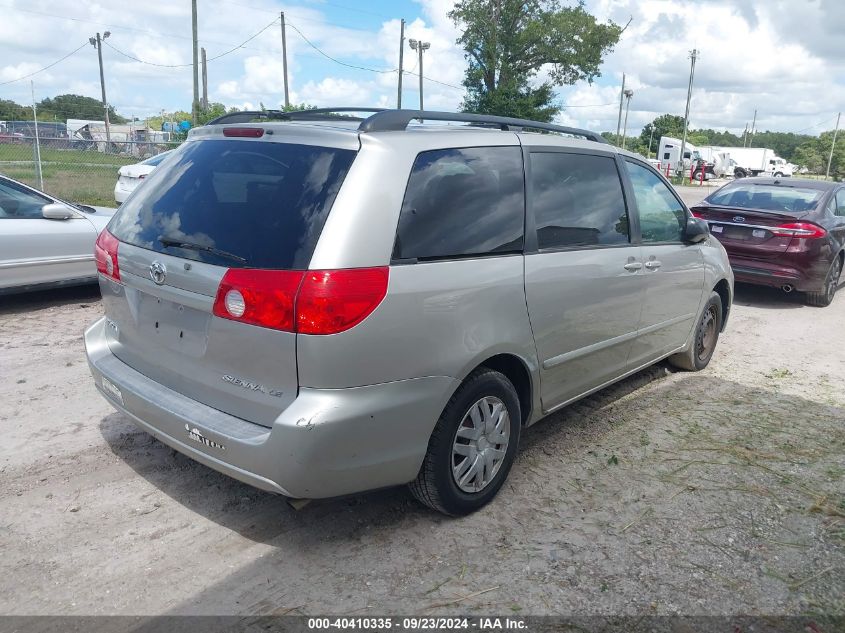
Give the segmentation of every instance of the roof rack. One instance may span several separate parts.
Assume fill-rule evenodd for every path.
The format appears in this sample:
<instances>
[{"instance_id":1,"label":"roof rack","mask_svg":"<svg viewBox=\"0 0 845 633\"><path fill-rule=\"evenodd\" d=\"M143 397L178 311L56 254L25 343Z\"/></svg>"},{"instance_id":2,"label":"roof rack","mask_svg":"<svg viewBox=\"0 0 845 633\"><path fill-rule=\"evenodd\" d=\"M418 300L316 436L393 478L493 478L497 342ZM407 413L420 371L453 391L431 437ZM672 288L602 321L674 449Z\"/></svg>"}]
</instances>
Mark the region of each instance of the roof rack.
<instances>
[{"instance_id":1,"label":"roof rack","mask_svg":"<svg viewBox=\"0 0 845 633\"><path fill-rule=\"evenodd\" d=\"M517 118L466 113L455 113L432 111L408 110L381 110L361 122L358 129L362 132L404 131L410 122L417 119L422 120L449 121L473 123L480 125L490 125L498 127L503 131L514 130L518 131L524 128L555 132L582 137L591 141L608 144L607 140L599 134L588 130Z\"/></svg>"},{"instance_id":2,"label":"roof rack","mask_svg":"<svg viewBox=\"0 0 845 633\"><path fill-rule=\"evenodd\" d=\"M364 121L366 117L350 116L343 116L338 113L380 113L385 110L381 108L339 107L335 108L321 108L293 111L271 110L231 112L220 116L207 123L206 125L215 125L233 123L247 123L259 119L284 121L309 120L316 121L337 120Z\"/></svg>"}]
</instances>

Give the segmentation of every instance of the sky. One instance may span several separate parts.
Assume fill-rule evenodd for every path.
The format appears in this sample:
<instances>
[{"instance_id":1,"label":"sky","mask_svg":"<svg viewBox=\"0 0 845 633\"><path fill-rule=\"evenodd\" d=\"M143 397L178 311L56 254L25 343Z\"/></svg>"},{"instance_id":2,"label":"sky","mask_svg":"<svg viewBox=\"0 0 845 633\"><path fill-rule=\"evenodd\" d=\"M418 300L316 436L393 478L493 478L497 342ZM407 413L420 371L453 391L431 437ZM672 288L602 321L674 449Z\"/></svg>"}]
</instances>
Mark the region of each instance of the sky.
<instances>
[{"instance_id":1,"label":"sky","mask_svg":"<svg viewBox=\"0 0 845 633\"><path fill-rule=\"evenodd\" d=\"M689 51L698 49L689 125L741 133L757 111L756 129L818 134L835 126L837 111L845 107L845 3L840 0L695 0L585 0L586 9L600 20L628 25L615 49L605 57L598 80L558 88L559 123L601 131L616 130L622 74L632 92L627 133L638 134L642 126L665 112L683 116L690 70ZM432 43L423 58L425 108L457 111L463 97L464 53L456 41L460 31L447 16L455 0L294 0L198 0L199 44L207 49L209 100L243 108L277 108L284 102L280 10L286 13L290 101L323 106L397 106L400 19L406 20L406 36ZM100 99L97 54L87 38L109 30L103 49L107 100L122 115L142 118L177 109L189 110L192 96L191 4L189 0L146 0L140 4L100 0L0 0L0 99L31 103L30 79L17 80L75 52L52 67L32 76L36 100L70 92ZM403 107L419 106L418 75L404 74ZM417 74L418 58L405 44L404 68Z\"/></svg>"}]
</instances>

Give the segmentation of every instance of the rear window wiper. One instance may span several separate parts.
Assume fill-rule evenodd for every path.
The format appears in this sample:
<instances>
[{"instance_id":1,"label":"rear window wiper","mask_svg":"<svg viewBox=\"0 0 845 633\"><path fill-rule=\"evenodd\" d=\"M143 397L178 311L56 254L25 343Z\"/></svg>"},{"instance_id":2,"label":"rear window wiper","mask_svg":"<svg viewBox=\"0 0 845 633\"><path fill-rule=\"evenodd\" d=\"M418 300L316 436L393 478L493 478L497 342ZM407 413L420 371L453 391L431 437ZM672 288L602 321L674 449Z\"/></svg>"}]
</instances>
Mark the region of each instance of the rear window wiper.
<instances>
[{"instance_id":1,"label":"rear window wiper","mask_svg":"<svg viewBox=\"0 0 845 633\"><path fill-rule=\"evenodd\" d=\"M242 263L248 261L242 257L221 249L206 245L189 242L176 238L160 237L159 242L166 247L171 246L184 249L205 252Z\"/></svg>"}]
</instances>

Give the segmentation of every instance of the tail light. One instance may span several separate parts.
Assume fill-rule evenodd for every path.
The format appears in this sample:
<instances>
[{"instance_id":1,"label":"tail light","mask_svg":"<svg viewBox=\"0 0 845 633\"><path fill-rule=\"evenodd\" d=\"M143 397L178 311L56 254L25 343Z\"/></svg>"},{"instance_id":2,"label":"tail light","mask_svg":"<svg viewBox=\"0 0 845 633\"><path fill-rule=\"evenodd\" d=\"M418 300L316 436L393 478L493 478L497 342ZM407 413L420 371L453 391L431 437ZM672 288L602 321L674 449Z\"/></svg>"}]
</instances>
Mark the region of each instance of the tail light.
<instances>
[{"instance_id":1,"label":"tail light","mask_svg":"<svg viewBox=\"0 0 845 633\"><path fill-rule=\"evenodd\" d=\"M94 252L96 265L98 272L117 281L120 281L120 274L118 260L118 249L119 241L108 230L104 229L100 233L95 243Z\"/></svg>"},{"instance_id":2,"label":"tail light","mask_svg":"<svg viewBox=\"0 0 845 633\"><path fill-rule=\"evenodd\" d=\"M311 271L281 271L246 269L231 269L227 271L218 289L212 313L219 317L283 331L322 335L339 333L352 328L370 315L386 296L389 274L387 267L375 268Z\"/></svg>"},{"instance_id":3,"label":"tail light","mask_svg":"<svg viewBox=\"0 0 845 633\"><path fill-rule=\"evenodd\" d=\"M789 237L796 237L813 239L823 237L827 234L825 229L813 223L799 222L797 223L786 223L770 229L774 236Z\"/></svg>"},{"instance_id":4,"label":"tail light","mask_svg":"<svg viewBox=\"0 0 845 633\"><path fill-rule=\"evenodd\" d=\"M691 214L696 218L702 219L704 218L704 214L700 211L695 210L691 210Z\"/></svg>"}]
</instances>

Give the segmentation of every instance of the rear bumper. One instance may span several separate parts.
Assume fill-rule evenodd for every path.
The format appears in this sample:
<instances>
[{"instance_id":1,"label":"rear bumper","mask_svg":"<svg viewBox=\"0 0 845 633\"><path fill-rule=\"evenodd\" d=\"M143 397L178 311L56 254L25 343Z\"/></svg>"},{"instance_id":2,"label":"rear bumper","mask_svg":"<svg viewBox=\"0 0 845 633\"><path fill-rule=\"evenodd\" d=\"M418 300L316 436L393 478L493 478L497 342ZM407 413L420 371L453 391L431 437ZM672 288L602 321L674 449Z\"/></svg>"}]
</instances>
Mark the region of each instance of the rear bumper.
<instances>
[{"instance_id":1,"label":"rear bumper","mask_svg":"<svg viewBox=\"0 0 845 633\"><path fill-rule=\"evenodd\" d=\"M125 201L128 196L134 189L134 187L125 187L119 182L115 185L114 192L114 196L116 203L121 204Z\"/></svg>"},{"instance_id":2,"label":"rear bumper","mask_svg":"<svg viewBox=\"0 0 845 633\"><path fill-rule=\"evenodd\" d=\"M87 329L84 336L87 358L97 388L115 408L129 415L139 427L176 450L220 472L261 489L296 498L326 498L406 483L417 477L435 423L459 381L448 377L428 377L346 389L300 389L297 398L274 422L271 428L253 424L202 404L153 381L126 365L111 353L105 337L106 319L102 318ZM119 389L119 397L105 386L104 379Z\"/></svg>"},{"instance_id":3,"label":"rear bumper","mask_svg":"<svg viewBox=\"0 0 845 633\"><path fill-rule=\"evenodd\" d=\"M779 288L787 284L799 291L818 291L823 287L826 270L808 269L790 266L788 262L756 260L730 256L730 260L736 281L740 282Z\"/></svg>"}]
</instances>

